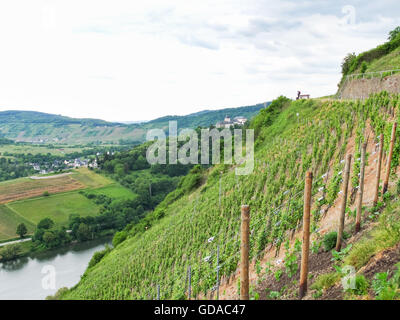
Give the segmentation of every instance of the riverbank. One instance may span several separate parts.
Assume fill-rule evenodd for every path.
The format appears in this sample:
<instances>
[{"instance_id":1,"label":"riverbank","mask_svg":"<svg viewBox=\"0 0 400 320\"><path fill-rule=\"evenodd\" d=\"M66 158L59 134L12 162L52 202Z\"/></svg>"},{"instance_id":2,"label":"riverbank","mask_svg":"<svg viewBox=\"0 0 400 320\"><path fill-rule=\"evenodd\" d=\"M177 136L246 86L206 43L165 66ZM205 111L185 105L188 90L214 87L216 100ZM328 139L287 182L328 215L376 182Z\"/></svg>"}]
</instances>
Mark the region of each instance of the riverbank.
<instances>
[{"instance_id":1,"label":"riverbank","mask_svg":"<svg viewBox=\"0 0 400 320\"><path fill-rule=\"evenodd\" d=\"M105 237L78 243L71 244L54 250L49 250L42 252L36 252L24 257L19 258L12 261L0 263L0 300L23 299L43 300L50 295L54 295L60 288L67 287L71 287L78 283L87 268L89 262L95 252L102 250L107 246L111 244L111 237Z\"/></svg>"},{"instance_id":2,"label":"riverbank","mask_svg":"<svg viewBox=\"0 0 400 320\"><path fill-rule=\"evenodd\" d=\"M105 230L99 233L92 239L85 241L78 241L74 240L62 246L54 248L47 248L42 245L38 245L31 241L33 239L29 238L16 240L0 244L0 263L7 262L26 257L47 252L50 252L55 250L59 250L90 241L94 241L99 239L103 239L107 238L111 239L116 231L112 229L108 229L110 230Z\"/></svg>"}]
</instances>

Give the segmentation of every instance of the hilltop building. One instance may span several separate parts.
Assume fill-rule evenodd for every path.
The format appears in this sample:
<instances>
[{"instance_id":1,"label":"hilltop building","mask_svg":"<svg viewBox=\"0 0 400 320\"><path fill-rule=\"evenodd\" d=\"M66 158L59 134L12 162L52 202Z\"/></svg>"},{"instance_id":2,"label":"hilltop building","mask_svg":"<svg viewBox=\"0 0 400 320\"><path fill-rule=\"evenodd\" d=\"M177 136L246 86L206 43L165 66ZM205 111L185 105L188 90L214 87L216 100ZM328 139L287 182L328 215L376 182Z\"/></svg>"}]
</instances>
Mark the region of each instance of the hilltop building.
<instances>
[{"instance_id":1,"label":"hilltop building","mask_svg":"<svg viewBox=\"0 0 400 320\"><path fill-rule=\"evenodd\" d=\"M224 120L216 123L216 128L230 128L231 126L238 125L244 125L247 120L245 117L239 116L232 119L227 115Z\"/></svg>"}]
</instances>

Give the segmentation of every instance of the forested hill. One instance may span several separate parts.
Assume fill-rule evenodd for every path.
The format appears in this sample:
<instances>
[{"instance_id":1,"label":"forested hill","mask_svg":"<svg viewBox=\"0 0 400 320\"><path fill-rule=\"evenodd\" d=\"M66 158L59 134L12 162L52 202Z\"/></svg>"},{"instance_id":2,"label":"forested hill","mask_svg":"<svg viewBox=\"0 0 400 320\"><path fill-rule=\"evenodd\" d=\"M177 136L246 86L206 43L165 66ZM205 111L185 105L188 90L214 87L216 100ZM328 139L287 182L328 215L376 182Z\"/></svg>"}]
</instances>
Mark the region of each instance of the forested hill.
<instances>
[{"instance_id":1,"label":"forested hill","mask_svg":"<svg viewBox=\"0 0 400 320\"><path fill-rule=\"evenodd\" d=\"M80 119L57 115L31 111L4 111L0 112L0 137L26 142L43 143L81 144L92 143L101 144L118 143L123 144L142 143L145 139L146 130L157 128L166 128L169 121L176 120L180 128L195 128L199 126L207 127L214 124L218 121L222 121L227 114L231 117L242 116L251 119L261 109L270 103L256 105L236 108L228 108L217 110L206 110L184 116L168 116L156 119L148 122L131 124L126 124L95 119Z\"/></svg>"},{"instance_id":2,"label":"forested hill","mask_svg":"<svg viewBox=\"0 0 400 320\"><path fill-rule=\"evenodd\" d=\"M207 127L214 124L218 121L222 121L227 114L232 118L239 116L247 117L245 118L250 119L261 109L270 104L269 102L265 104L264 103L251 106L242 107L238 108L228 108L217 110L206 110L184 116L168 116L156 119L148 122L144 125L155 126L153 125L160 126L158 125L167 126L169 121L178 121L179 127L184 128L194 128L198 126Z\"/></svg>"}]
</instances>

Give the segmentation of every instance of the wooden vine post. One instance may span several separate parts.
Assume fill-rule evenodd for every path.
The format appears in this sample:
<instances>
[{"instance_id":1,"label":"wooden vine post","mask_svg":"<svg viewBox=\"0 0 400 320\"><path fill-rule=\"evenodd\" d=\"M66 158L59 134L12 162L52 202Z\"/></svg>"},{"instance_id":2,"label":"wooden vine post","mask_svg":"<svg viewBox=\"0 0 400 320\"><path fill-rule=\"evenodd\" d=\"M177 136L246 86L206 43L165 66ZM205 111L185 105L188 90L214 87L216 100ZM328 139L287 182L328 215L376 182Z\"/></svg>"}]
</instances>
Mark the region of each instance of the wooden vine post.
<instances>
[{"instance_id":1,"label":"wooden vine post","mask_svg":"<svg viewBox=\"0 0 400 320\"><path fill-rule=\"evenodd\" d=\"M379 192L380 177L381 173L381 168L383 155L384 135L382 134L380 134L379 150L377 168L376 177L375 190L373 204L374 208L377 204Z\"/></svg>"},{"instance_id":2,"label":"wooden vine post","mask_svg":"<svg viewBox=\"0 0 400 320\"><path fill-rule=\"evenodd\" d=\"M351 159L351 154L348 154L346 160L345 169L343 181L343 196L342 203L340 211L339 224L337 236L336 251L340 252L341 248L344 229L345 218L345 214L347 202L348 186L350 173Z\"/></svg>"},{"instance_id":3,"label":"wooden vine post","mask_svg":"<svg viewBox=\"0 0 400 320\"><path fill-rule=\"evenodd\" d=\"M367 144L365 141L362 145L361 152L360 176L359 190L358 191L359 195L358 199L357 208L356 218L355 233L359 232L360 230L361 222L362 208L362 204L364 188L365 167L366 150Z\"/></svg>"},{"instance_id":4,"label":"wooden vine post","mask_svg":"<svg viewBox=\"0 0 400 320\"><path fill-rule=\"evenodd\" d=\"M396 135L397 123L396 121L393 125L392 130L390 143L389 154L387 161L386 175L385 176L382 192L382 195L387 192L389 180L391 166L391 162L393 154L395 139Z\"/></svg>"},{"instance_id":5,"label":"wooden vine post","mask_svg":"<svg viewBox=\"0 0 400 320\"><path fill-rule=\"evenodd\" d=\"M250 235L249 231L250 215L250 207L247 205L242 205L241 210L241 252L240 275L240 300L249 300L249 239Z\"/></svg>"},{"instance_id":6,"label":"wooden vine post","mask_svg":"<svg viewBox=\"0 0 400 320\"><path fill-rule=\"evenodd\" d=\"M310 218L312 187L312 172L308 171L306 174L305 186L304 195L303 223L302 253L300 277L299 298L302 299L307 291L308 264L309 256L310 231Z\"/></svg>"}]
</instances>

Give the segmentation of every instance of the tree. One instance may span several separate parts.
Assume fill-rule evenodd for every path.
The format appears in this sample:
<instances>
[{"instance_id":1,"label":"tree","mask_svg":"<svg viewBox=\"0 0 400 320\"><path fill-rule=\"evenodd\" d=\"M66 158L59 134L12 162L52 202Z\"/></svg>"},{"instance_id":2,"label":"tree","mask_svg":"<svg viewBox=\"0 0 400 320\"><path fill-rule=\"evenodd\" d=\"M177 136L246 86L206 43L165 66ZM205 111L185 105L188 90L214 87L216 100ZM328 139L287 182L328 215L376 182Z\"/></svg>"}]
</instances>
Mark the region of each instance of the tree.
<instances>
[{"instance_id":1,"label":"tree","mask_svg":"<svg viewBox=\"0 0 400 320\"><path fill-rule=\"evenodd\" d=\"M54 225L54 221L49 218L45 218L43 219L38 223L37 228L40 229L45 229L47 230L53 227Z\"/></svg>"},{"instance_id":2,"label":"tree","mask_svg":"<svg viewBox=\"0 0 400 320\"><path fill-rule=\"evenodd\" d=\"M21 252L21 248L19 244L12 244L14 245L9 245L5 246L1 251L0 249L0 256L3 261L12 260L18 257L19 253Z\"/></svg>"},{"instance_id":3,"label":"tree","mask_svg":"<svg viewBox=\"0 0 400 320\"><path fill-rule=\"evenodd\" d=\"M343 60L342 65L341 63L342 70L342 74L345 75L350 71L350 68L353 62L356 58L356 56L354 52L346 55L346 56Z\"/></svg>"},{"instance_id":4,"label":"tree","mask_svg":"<svg viewBox=\"0 0 400 320\"><path fill-rule=\"evenodd\" d=\"M389 32L389 35L388 40L391 41L395 39L400 33L400 26L397 27L393 30Z\"/></svg>"},{"instance_id":5,"label":"tree","mask_svg":"<svg viewBox=\"0 0 400 320\"><path fill-rule=\"evenodd\" d=\"M77 231L77 237L79 241L83 241L91 239L91 232L90 228L87 224L83 223L80 223L80 224Z\"/></svg>"},{"instance_id":6,"label":"tree","mask_svg":"<svg viewBox=\"0 0 400 320\"><path fill-rule=\"evenodd\" d=\"M27 229L26 225L24 223L20 223L17 227L16 232L16 234L20 236L20 238L22 238L26 235L28 230Z\"/></svg>"},{"instance_id":7,"label":"tree","mask_svg":"<svg viewBox=\"0 0 400 320\"><path fill-rule=\"evenodd\" d=\"M45 231L43 235L43 241L45 244L47 248L54 248L58 246L59 244L59 240L54 232L50 231Z\"/></svg>"}]
</instances>

